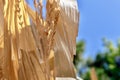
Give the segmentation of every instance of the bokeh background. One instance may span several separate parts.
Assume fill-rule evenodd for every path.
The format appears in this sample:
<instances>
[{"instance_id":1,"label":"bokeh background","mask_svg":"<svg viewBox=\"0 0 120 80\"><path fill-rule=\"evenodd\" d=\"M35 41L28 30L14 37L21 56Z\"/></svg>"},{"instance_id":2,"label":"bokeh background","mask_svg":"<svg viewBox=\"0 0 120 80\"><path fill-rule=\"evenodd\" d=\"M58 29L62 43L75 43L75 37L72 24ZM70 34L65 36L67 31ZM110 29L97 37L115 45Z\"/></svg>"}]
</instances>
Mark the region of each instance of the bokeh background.
<instances>
[{"instance_id":1,"label":"bokeh background","mask_svg":"<svg viewBox=\"0 0 120 80\"><path fill-rule=\"evenodd\" d=\"M83 78L85 80L120 80L120 38L120 15L120 0L77 0L78 2L80 14L79 31L79 33L77 39L77 49L75 58L74 63L77 69L78 75L79 76Z\"/></svg>"}]
</instances>

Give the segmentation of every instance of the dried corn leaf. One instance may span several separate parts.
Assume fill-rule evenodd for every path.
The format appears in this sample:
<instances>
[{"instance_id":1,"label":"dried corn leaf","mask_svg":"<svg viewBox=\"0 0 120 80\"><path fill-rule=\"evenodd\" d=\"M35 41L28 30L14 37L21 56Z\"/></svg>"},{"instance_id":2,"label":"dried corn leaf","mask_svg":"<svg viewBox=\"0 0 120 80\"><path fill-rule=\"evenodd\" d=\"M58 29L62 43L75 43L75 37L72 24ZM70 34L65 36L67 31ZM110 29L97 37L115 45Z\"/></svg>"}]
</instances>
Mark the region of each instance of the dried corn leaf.
<instances>
[{"instance_id":1,"label":"dried corn leaf","mask_svg":"<svg viewBox=\"0 0 120 80\"><path fill-rule=\"evenodd\" d=\"M75 73L72 61L73 60L73 56L76 52L75 53L76 49L76 38L78 31L77 32L78 28L78 24L79 14L77 7L77 1L75 0L60 0L59 4L60 8L60 14L57 26L56 27L55 43L55 66L56 76L59 77L71 77L75 78Z\"/></svg>"},{"instance_id":2,"label":"dried corn leaf","mask_svg":"<svg viewBox=\"0 0 120 80\"><path fill-rule=\"evenodd\" d=\"M25 4L24 0L19 0L21 1L13 0L11 3L10 0L5 0L5 4L4 11L5 11L4 15L5 19L4 30L4 38L5 36L4 45L4 57L3 78L7 79L8 80L47 80L45 74L45 72L43 72L44 68L42 69L40 61L40 53L37 46L34 38L33 35L30 25L29 17L27 12L25 10ZM32 53L30 52L33 51Z\"/></svg>"},{"instance_id":3,"label":"dried corn leaf","mask_svg":"<svg viewBox=\"0 0 120 80\"><path fill-rule=\"evenodd\" d=\"M72 62L73 58L73 54L75 54L75 45L76 41L75 39L77 35L78 19L78 14L76 0L65 0L67 1L61 0L47 0L46 10L47 10L46 18L45 21L42 17L42 0L38 1L34 0L35 9L37 10L33 11L24 0L0 0L0 14L1 18L0 23L0 79L7 80L54 80L54 79L58 80L62 80L71 79L75 78L75 73L74 68ZM69 78L64 78L64 77L68 77Z\"/></svg>"}]
</instances>

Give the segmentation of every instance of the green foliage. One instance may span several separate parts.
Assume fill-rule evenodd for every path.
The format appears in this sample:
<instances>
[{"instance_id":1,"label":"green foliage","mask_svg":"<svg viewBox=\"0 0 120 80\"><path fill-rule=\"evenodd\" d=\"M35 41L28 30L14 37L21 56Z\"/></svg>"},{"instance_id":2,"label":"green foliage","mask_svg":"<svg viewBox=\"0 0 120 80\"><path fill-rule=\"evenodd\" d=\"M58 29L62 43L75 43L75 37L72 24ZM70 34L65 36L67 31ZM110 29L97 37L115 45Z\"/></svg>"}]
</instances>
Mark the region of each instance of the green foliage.
<instances>
[{"instance_id":1,"label":"green foliage","mask_svg":"<svg viewBox=\"0 0 120 80\"><path fill-rule=\"evenodd\" d=\"M79 41L76 46L77 47L76 52L76 56L75 54L73 62L77 70L78 68L79 62L81 62L82 61L81 56L84 51L85 43L83 40L81 41Z\"/></svg>"},{"instance_id":2,"label":"green foliage","mask_svg":"<svg viewBox=\"0 0 120 80\"><path fill-rule=\"evenodd\" d=\"M99 80L120 80L120 40L118 41L117 46L114 46L112 42L108 41L105 39L103 39L104 48L102 52L98 52L96 57L94 61L90 61L89 58L86 62L86 66L88 69L86 72L82 73L80 73L80 77L81 75L83 79L86 80L90 80L90 71L91 67L95 67L96 72L98 79ZM80 47L84 45L82 45L80 46L77 46L77 54L80 52L83 52L84 51L83 47ZM84 60L81 60L81 63L80 61L79 63L80 59L81 58L76 56L80 56L78 55L75 56L76 60L75 64L84 63L82 62ZM80 71L82 69L81 67ZM80 45L80 43L78 44Z\"/></svg>"}]
</instances>

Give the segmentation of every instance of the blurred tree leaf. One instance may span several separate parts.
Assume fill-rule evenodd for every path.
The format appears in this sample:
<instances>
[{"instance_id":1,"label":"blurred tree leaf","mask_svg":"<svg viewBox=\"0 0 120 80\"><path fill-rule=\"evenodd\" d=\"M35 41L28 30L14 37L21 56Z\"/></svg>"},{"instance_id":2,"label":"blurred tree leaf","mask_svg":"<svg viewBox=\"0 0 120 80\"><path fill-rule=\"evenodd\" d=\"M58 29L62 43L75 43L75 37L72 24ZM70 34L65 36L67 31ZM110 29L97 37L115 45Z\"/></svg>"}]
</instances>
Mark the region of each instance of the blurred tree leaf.
<instances>
[{"instance_id":1,"label":"blurred tree leaf","mask_svg":"<svg viewBox=\"0 0 120 80\"><path fill-rule=\"evenodd\" d=\"M82 74L83 75L79 75L85 80L90 80L90 71L91 67L95 67L97 76L98 76L98 80L120 80L120 40L118 40L117 46L113 46L115 45L110 41L104 38L103 41L103 45L104 49L103 50L105 51L99 52L98 52L96 57L94 61L90 61L89 58L87 59L86 63L87 65L85 66L89 69L85 72L80 74ZM79 63L83 63L83 62L80 57L82 56L80 56L84 51L84 44L86 43L82 42L79 42L77 45L77 49L74 63L76 64L74 65L78 65Z\"/></svg>"},{"instance_id":2,"label":"blurred tree leaf","mask_svg":"<svg viewBox=\"0 0 120 80\"><path fill-rule=\"evenodd\" d=\"M78 68L79 63L82 61L82 58L81 58L84 51L85 46L85 42L82 40L78 42L76 46L77 47L76 52L76 56L75 54L73 62L76 68L77 70Z\"/></svg>"}]
</instances>

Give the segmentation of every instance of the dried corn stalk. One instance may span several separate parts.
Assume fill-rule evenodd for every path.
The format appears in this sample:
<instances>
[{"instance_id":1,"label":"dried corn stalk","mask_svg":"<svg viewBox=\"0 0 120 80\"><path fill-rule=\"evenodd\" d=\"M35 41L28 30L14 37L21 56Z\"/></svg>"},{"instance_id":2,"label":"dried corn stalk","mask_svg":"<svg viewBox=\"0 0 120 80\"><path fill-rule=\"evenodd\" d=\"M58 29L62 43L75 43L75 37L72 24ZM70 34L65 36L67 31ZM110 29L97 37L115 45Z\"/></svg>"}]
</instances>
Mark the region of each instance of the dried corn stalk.
<instances>
[{"instance_id":1,"label":"dried corn stalk","mask_svg":"<svg viewBox=\"0 0 120 80\"><path fill-rule=\"evenodd\" d=\"M77 30L78 30L78 21L79 16L77 6L77 1L75 0L47 0L46 9L47 13L46 15L46 19L43 19L42 14L42 0L35 0L33 1L35 9L36 10L32 10L24 0L0 0L0 17L1 15L0 24L0 80L75 80L76 78L74 69L72 61L73 59L73 55L75 54Z\"/></svg>"}]
</instances>

